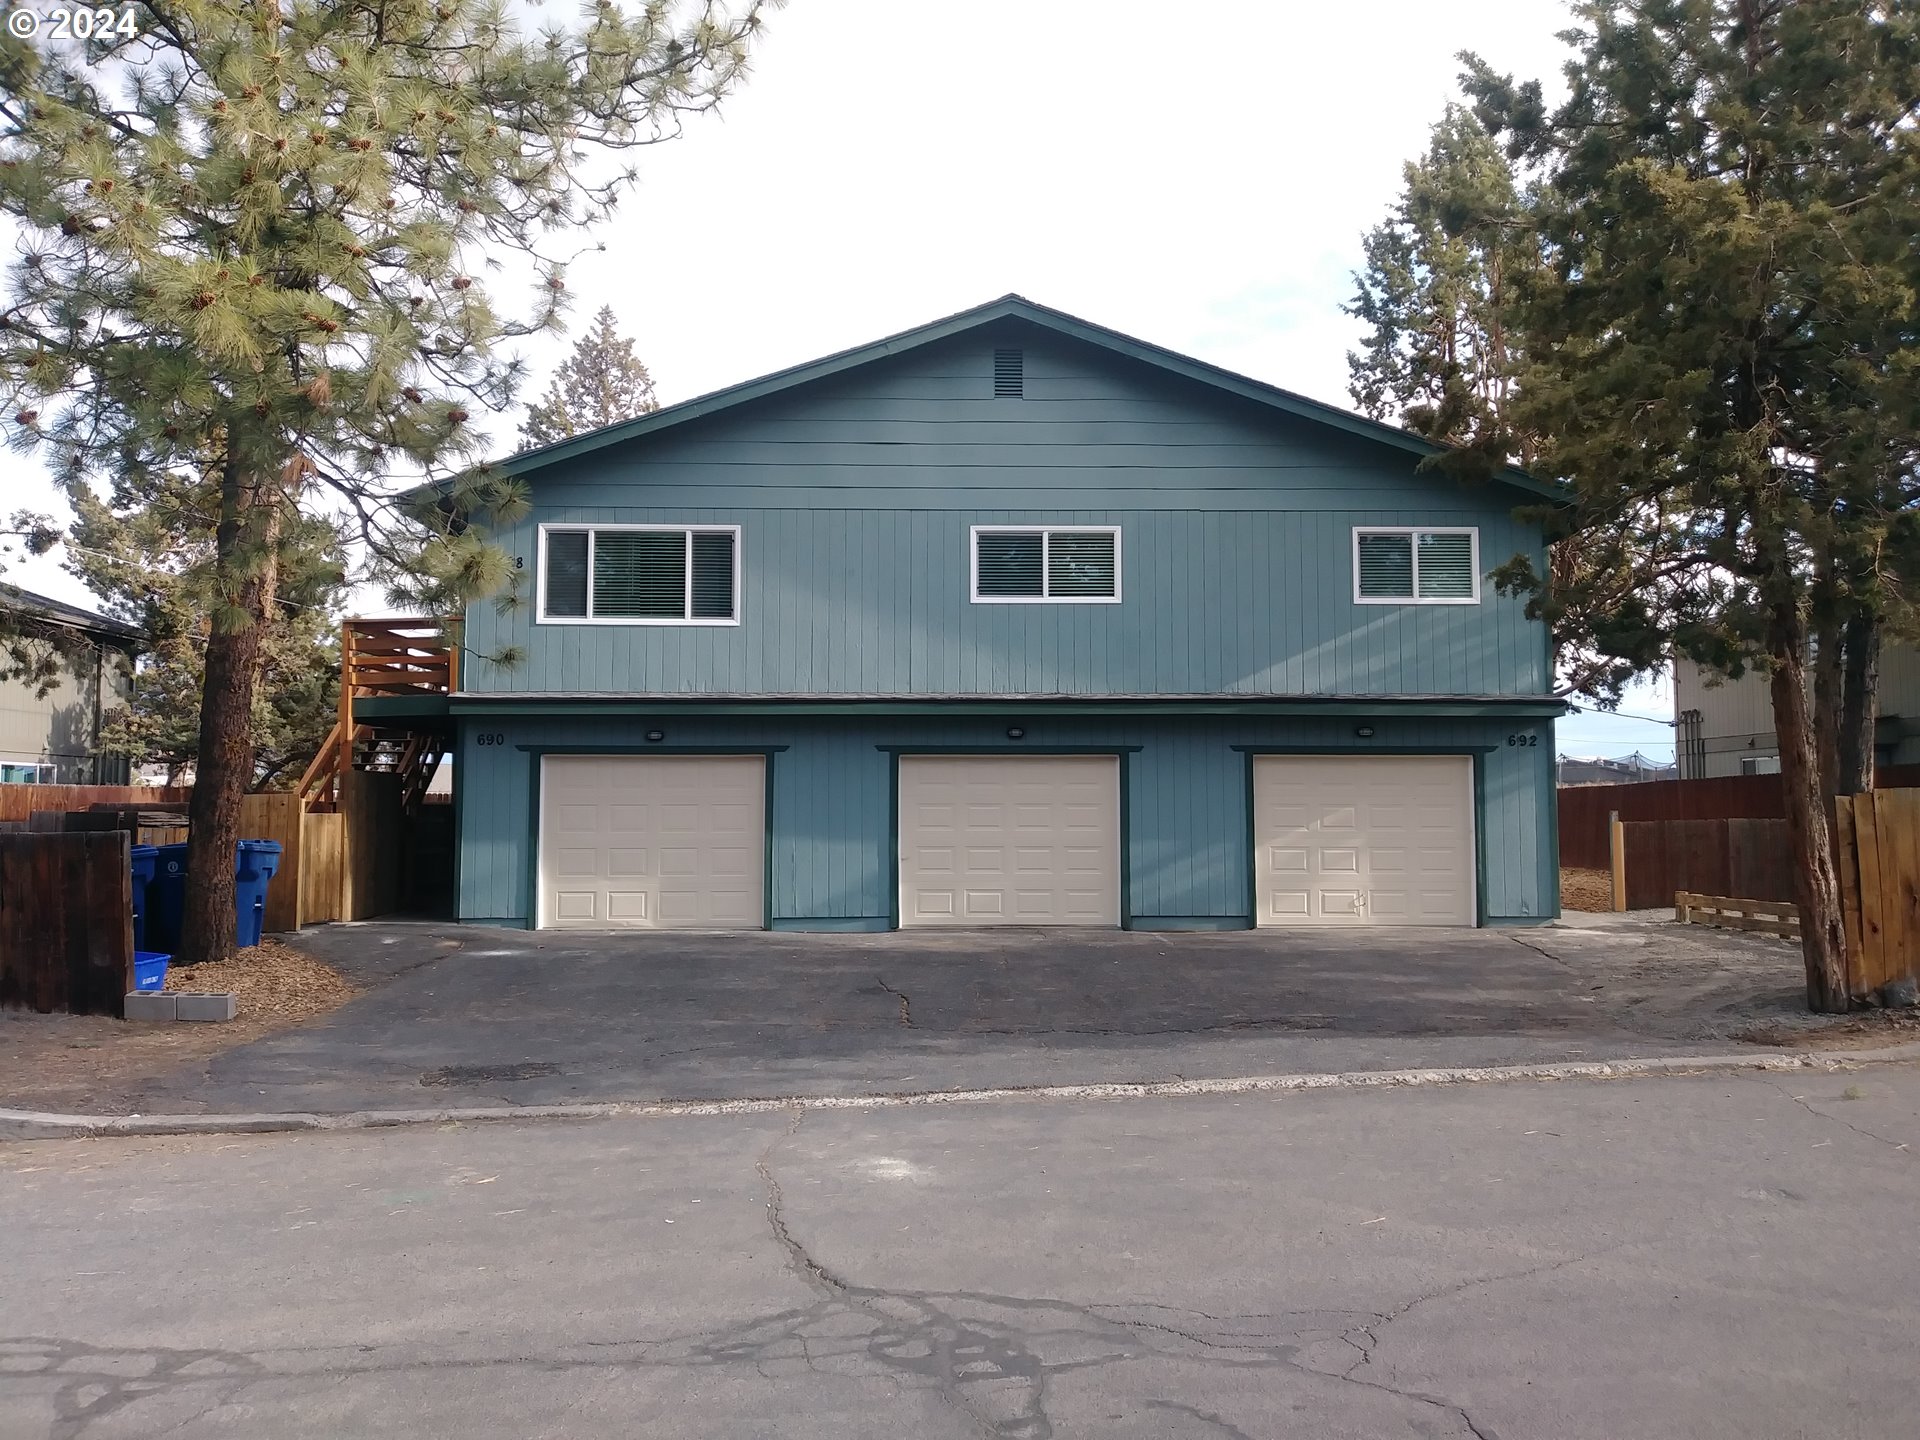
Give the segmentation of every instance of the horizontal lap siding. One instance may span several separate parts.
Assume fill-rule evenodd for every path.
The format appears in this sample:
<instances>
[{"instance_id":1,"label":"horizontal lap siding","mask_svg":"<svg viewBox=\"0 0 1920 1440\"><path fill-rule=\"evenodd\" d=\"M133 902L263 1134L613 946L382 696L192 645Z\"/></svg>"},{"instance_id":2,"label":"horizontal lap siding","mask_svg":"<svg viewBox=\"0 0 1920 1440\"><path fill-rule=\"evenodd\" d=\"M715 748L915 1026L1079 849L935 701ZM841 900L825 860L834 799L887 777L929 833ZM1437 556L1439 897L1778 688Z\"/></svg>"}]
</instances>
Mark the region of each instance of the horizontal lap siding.
<instances>
[{"instance_id":1,"label":"horizontal lap siding","mask_svg":"<svg viewBox=\"0 0 1920 1440\"><path fill-rule=\"evenodd\" d=\"M1547 689L1544 629L1484 583L1480 606L1362 607L1352 604L1351 527L1376 524L1479 525L1483 572L1519 551L1539 556L1533 527L1511 520L1512 493L1468 488L1417 468L1413 455L1057 343L1026 342L1026 399L991 399L988 386L993 339L979 336L535 473L532 516L498 535L524 566L518 604L479 603L470 611L468 688L495 691L866 693L1538 693ZM538 522L741 524L743 623L735 628L534 625ZM1123 603L1116 605L972 605L967 595L970 525L1121 525ZM485 659L512 649L523 657L510 666Z\"/></svg>"},{"instance_id":2,"label":"horizontal lap siding","mask_svg":"<svg viewBox=\"0 0 1920 1440\"><path fill-rule=\"evenodd\" d=\"M1055 718L1030 713L994 718L813 719L571 718L472 721L463 726L461 918L521 920L527 913L530 757L520 746L639 745L646 730L658 726L673 746L788 746L773 761L772 911L776 919L885 918L890 910L890 760L876 745L1005 746L1010 722L1026 729L1025 747L1130 745L1128 821L1132 911L1136 917L1245 917L1249 910L1247 761L1233 746L1353 746L1351 719ZM1551 857L1551 727L1542 722L1370 719L1376 747L1492 747L1483 760L1485 892L1489 919L1536 919L1554 912L1557 876ZM500 745L477 745L480 734L501 736Z\"/></svg>"}]
</instances>

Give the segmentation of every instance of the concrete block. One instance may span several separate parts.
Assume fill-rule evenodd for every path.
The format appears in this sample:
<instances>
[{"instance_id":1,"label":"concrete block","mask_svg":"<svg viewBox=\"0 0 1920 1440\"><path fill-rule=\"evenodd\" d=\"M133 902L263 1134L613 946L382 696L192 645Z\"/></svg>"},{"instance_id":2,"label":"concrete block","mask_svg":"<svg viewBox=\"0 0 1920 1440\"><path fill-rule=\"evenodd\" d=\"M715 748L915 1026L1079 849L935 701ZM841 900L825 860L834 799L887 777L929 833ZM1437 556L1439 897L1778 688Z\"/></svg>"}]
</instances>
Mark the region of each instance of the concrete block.
<instances>
[{"instance_id":1,"label":"concrete block","mask_svg":"<svg viewBox=\"0 0 1920 1440\"><path fill-rule=\"evenodd\" d=\"M173 1021L176 1017L176 996L170 993L146 991L127 992L124 1001L124 1019L131 1021Z\"/></svg>"},{"instance_id":2,"label":"concrete block","mask_svg":"<svg viewBox=\"0 0 1920 1440\"><path fill-rule=\"evenodd\" d=\"M173 997L176 1002L175 1018L181 1021L207 1022L228 1021L237 1016L237 1001L234 993L179 993Z\"/></svg>"}]
</instances>

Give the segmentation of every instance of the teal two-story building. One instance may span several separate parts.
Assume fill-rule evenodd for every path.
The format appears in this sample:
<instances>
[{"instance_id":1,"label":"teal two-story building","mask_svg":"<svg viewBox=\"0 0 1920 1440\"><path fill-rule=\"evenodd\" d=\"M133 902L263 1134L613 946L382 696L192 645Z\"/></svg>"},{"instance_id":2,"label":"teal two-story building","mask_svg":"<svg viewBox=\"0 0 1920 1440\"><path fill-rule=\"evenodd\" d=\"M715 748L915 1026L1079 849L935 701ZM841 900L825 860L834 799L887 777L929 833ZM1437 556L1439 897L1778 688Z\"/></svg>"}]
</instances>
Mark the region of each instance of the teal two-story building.
<instances>
[{"instance_id":1,"label":"teal two-story building","mask_svg":"<svg viewBox=\"0 0 1920 1440\"><path fill-rule=\"evenodd\" d=\"M1553 492L1517 473L1473 489L1419 464L1432 448L1416 437L1011 297L906 333L513 458L533 502L524 520L495 530L522 577L516 604L477 603L467 616L463 685L446 702L457 728L458 918L516 926L874 930L900 926L1066 925L1174 929L1391 924L1465 926L1539 923L1557 914L1552 673L1548 631L1484 577L1516 552L1545 561L1539 528L1514 516Z\"/></svg>"}]
</instances>

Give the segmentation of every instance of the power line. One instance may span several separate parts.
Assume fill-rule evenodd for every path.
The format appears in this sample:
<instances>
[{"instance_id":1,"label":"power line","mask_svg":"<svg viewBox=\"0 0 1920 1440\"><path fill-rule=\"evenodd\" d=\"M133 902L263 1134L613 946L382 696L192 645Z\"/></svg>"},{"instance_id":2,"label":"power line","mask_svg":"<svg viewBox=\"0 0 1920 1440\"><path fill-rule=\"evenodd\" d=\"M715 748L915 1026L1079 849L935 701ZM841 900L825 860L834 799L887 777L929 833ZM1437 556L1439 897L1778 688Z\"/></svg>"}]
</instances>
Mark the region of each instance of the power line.
<instances>
[{"instance_id":1,"label":"power line","mask_svg":"<svg viewBox=\"0 0 1920 1440\"><path fill-rule=\"evenodd\" d=\"M1663 717L1655 717L1614 710L1606 710L1599 707L1585 707L1574 705L1569 707L1572 713L1615 717L1663 725L1671 727L1677 723L1674 719Z\"/></svg>"}]
</instances>

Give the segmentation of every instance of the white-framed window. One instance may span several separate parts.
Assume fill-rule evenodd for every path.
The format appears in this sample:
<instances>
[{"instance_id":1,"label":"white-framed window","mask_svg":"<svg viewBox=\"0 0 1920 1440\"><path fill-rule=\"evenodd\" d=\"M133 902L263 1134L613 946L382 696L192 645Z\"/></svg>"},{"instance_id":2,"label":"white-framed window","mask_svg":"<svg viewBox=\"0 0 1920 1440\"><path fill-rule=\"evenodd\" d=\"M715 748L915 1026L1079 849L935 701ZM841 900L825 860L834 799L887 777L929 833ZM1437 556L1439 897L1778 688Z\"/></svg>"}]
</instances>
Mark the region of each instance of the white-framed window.
<instances>
[{"instance_id":1,"label":"white-framed window","mask_svg":"<svg viewBox=\"0 0 1920 1440\"><path fill-rule=\"evenodd\" d=\"M740 525L542 524L539 529L538 623L546 624L727 626L740 624L741 530Z\"/></svg>"},{"instance_id":2,"label":"white-framed window","mask_svg":"<svg viewBox=\"0 0 1920 1440\"><path fill-rule=\"evenodd\" d=\"M1121 598L1121 535L1119 526L1018 526L978 525L970 527L970 599L975 603L1118 603Z\"/></svg>"},{"instance_id":3,"label":"white-framed window","mask_svg":"<svg viewBox=\"0 0 1920 1440\"><path fill-rule=\"evenodd\" d=\"M49 763L29 762L0 762L0 784L54 784L57 779L57 765Z\"/></svg>"},{"instance_id":4,"label":"white-framed window","mask_svg":"<svg viewBox=\"0 0 1920 1440\"><path fill-rule=\"evenodd\" d=\"M1396 527L1372 526L1353 528L1353 580L1355 604L1473 605L1481 602L1477 527Z\"/></svg>"}]
</instances>

